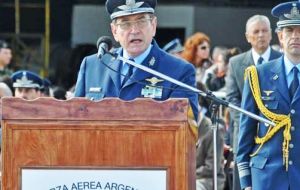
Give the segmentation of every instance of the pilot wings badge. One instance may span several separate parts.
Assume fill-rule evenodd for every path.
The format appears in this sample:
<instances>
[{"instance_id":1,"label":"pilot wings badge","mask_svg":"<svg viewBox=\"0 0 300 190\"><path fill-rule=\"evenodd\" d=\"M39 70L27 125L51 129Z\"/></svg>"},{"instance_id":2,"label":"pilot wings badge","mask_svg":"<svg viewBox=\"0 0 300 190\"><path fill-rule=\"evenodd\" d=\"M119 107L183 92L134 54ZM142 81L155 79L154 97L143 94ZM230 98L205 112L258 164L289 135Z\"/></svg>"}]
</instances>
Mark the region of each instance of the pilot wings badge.
<instances>
[{"instance_id":1,"label":"pilot wings badge","mask_svg":"<svg viewBox=\"0 0 300 190\"><path fill-rule=\"evenodd\" d=\"M264 90L266 91L262 91L267 95L265 96L269 96L275 91L270 91Z\"/></svg>"}]
</instances>

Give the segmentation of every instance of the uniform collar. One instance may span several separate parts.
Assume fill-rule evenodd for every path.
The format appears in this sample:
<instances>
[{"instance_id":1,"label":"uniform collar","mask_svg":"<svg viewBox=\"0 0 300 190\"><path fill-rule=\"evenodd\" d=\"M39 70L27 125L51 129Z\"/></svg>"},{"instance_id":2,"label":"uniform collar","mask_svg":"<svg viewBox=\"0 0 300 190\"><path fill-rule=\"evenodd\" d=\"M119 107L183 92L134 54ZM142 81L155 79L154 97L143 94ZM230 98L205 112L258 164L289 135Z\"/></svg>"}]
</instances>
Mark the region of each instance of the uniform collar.
<instances>
[{"instance_id":1,"label":"uniform collar","mask_svg":"<svg viewBox=\"0 0 300 190\"><path fill-rule=\"evenodd\" d=\"M284 61L285 73L287 77L291 71L292 70L294 66L296 66L300 72L300 63L296 65L295 65L285 56L284 57Z\"/></svg>"},{"instance_id":2,"label":"uniform collar","mask_svg":"<svg viewBox=\"0 0 300 190\"><path fill-rule=\"evenodd\" d=\"M140 64L142 63L149 54L153 45L151 43L148 48L140 55L136 57L133 58L134 59L135 63ZM133 57L131 57L129 56L125 49L123 51L123 57L127 59L129 59Z\"/></svg>"}]
</instances>

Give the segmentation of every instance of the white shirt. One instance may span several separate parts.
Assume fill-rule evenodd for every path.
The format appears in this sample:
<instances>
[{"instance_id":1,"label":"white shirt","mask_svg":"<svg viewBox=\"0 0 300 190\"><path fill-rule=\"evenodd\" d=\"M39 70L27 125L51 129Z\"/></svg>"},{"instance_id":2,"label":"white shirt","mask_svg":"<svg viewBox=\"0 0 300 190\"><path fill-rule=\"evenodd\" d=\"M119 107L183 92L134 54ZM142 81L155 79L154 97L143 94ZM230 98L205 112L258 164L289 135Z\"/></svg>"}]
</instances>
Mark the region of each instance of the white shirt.
<instances>
[{"instance_id":1,"label":"white shirt","mask_svg":"<svg viewBox=\"0 0 300 190\"><path fill-rule=\"evenodd\" d=\"M271 52L271 48L269 46L266 51L261 55L259 55L252 47L252 55L255 65L257 65L258 60L261 56L264 60L262 63L268 62L270 57Z\"/></svg>"}]
</instances>

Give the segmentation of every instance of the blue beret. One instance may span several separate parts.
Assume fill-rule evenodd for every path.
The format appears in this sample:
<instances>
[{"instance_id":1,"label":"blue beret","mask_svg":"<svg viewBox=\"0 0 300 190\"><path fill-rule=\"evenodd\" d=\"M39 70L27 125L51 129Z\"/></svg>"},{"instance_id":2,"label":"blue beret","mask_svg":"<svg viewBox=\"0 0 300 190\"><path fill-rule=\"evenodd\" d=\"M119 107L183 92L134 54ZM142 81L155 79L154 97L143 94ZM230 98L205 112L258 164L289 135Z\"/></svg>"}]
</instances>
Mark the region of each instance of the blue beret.
<instances>
[{"instance_id":1,"label":"blue beret","mask_svg":"<svg viewBox=\"0 0 300 190\"><path fill-rule=\"evenodd\" d=\"M12 74L11 77L13 81L13 87L16 88L36 88L40 89L43 85L43 80L36 74L30 71L22 70L20 71L18 71Z\"/></svg>"},{"instance_id":2,"label":"blue beret","mask_svg":"<svg viewBox=\"0 0 300 190\"><path fill-rule=\"evenodd\" d=\"M279 20L277 23L277 27L280 28L288 26L300 25L300 15L299 11L300 7L300 2L298 1L294 1L290 2L282 3L276 6L272 9L272 15L275 17L279 18Z\"/></svg>"},{"instance_id":3,"label":"blue beret","mask_svg":"<svg viewBox=\"0 0 300 190\"><path fill-rule=\"evenodd\" d=\"M157 1L155 0L107 0L106 3L106 9L107 11L110 15L111 19L114 19L118 17L136 14L141 13L154 13L155 7L157 3Z\"/></svg>"},{"instance_id":4,"label":"blue beret","mask_svg":"<svg viewBox=\"0 0 300 190\"><path fill-rule=\"evenodd\" d=\"M175 38L164 46L163 49L164 50L169 53L177 53L183 51L183 47L179 39L177 38Z\"/></svg>"}]
</instances>

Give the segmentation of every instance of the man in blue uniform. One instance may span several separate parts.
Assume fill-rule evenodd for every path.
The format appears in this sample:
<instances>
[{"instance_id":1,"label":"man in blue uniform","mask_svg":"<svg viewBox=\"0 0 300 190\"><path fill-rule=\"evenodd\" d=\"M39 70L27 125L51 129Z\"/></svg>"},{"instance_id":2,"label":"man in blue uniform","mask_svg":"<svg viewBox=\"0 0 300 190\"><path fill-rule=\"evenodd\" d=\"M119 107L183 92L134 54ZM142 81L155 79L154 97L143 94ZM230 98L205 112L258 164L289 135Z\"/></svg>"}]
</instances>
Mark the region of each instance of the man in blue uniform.
<instances>
[{"instance_id":1,"label":"man in blue uniform","mask_svg":"<svg viewBox=\"0 0 300 190\"><path fill-rule=\"evenodd\" d=\"M253 65L257 65L279 58L282 54L276 51L270 47L270 43L272 38L272 31L270 22L269 18L264 15L253 15L247 20L246 27L245 35L247 40L251 46L251 49L245 52L233 57L229 60L228 71L226 75L226 99L230 102L238 106L242 105L241 104L242 95L244 84L244 73L247 67ZM230 131L231 132L231 145L233 149L234 159L235 164L233 170L233 190L240 190L240 183L236 163L236 157L238 142L239 125L240 125L239 119L240 117L240 113L234 110L230 110L230 115L232 119L232 123Z\"/></svg>"},{"instance_id":2,"label":"man in blue uniform","mask_svg":"<svg viewBox=\"0 0 300 190\"><path fill-rule=\"evenodd\" d=\"M136 64L140 64L162 73L187 84L195 87L195 71L192 65L166 53L166 52L159 48L153 37L155 36L157 23L157 18L154 14L154 10L156 5L156 0L107 0L106 4L106 8L112 20L111 25L111 30L115 40L120 43L121 48L116 49L114 53L118 54L128 59L133 60ZM103 60L99 60L95 54L84 58L79 72L75 90L75 97L87 97L94 100L98 100L107 97L118 97L124 100L131 100L140 97L152 98L156 100L165 100L169 98L188 98L193 110L196 119L198 115L198 95L169 82L158 78L153 75L136 68L129 67L129 65L118 60L112 60L107 63Z\"/></svg>"},{"instance_id":3,"label":"man in blue uniform","mask_svg":"<svg viewBox=\"0 0 300 190\"><path fill-rule=\"evenodd\" d=\"M13 81L14 95L14 96L19 98L23 98L27 100L32 100L41 97L41 89L43 85L43 80L40 76L33 72L25 70L21 70L12 74L11 77Z\"/></svg>"},{"instance_id":4,"label":"man in blue uniform","mask_svg":"<svg viewBox=\"0 0 300 190\"><path fill-rule=\"evenodd\" d=\"M180 56L180 55L183 50L184 49L182 43L181 45L180 39L176 38L166 44L163 48L163 50L164 50L169 53L173 55L181 57Z\"/></svg>"},{"instance_id":5,"label":"man in blue uniform","mask_svg":"<svg viewBox=\"0 0 300 190\"><path fill-rule=\"evenodd\" d=\"M280 4L273 8L272 15L278 18L277 27L277 32L280 43L283 49L283 56L278 59L272 61L268 64L264 64L247 69L247 79L245 83L242 100L242 108L269 119L275 123L275 126L270 126L255 120L243 114L241 116L239 143L237 155L237 160L241 185L243 189L264 190L296 190L300 188L300 140L300 118L300 91L299 87L300 51L300 2L295 1Z\"/></svg>"}]
</instances>

